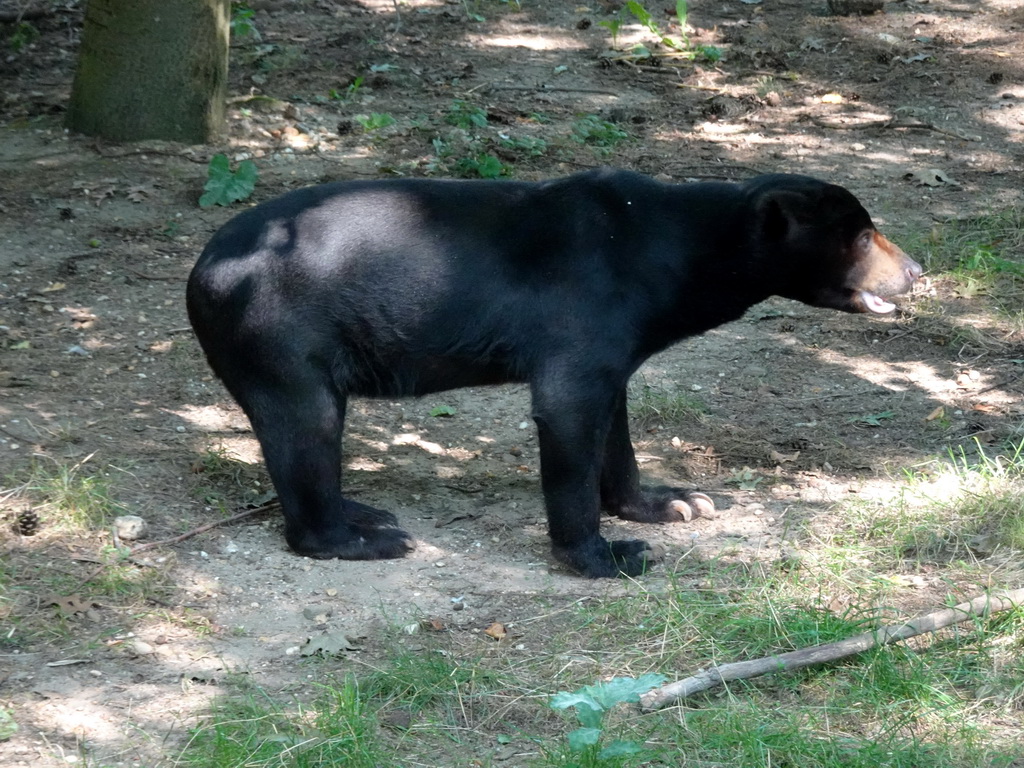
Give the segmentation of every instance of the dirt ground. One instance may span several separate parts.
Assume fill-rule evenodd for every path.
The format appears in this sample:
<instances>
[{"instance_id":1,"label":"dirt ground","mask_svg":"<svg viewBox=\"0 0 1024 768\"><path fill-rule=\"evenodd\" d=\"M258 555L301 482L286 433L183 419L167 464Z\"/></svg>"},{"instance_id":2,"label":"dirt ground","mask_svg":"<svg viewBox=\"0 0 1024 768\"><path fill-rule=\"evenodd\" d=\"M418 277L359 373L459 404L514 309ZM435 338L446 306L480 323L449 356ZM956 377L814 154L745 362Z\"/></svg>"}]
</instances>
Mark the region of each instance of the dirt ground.
<instances>
[{"instance_id":1,"label":"dirt ground","mask_svg":"<svg viewBox=\"0 0 1024 768\"><path fill-rule=\"evenodd\" d=\"M120 146L66 133L62 127L80 31L80 3L58 2L56 11L30 20L41 35L22 50L4 49L0 62L0 466L8 491L0 494L2 552L14 569L0 614L0 698L21 726L0 748L0 765L44 767L87 755L98 765L165 765L180 748L184 730L228 676L244 672L273 687L302 681L306 639L327 637L370 652L382 633L432 617L464 633L542 613L535 600L614 594L622 584L581 580L555 565L548 554L530 404L522 387L459 391L421 400L353 403L346 435L347 481L359 499L394 511L419 544L405 560L367 563L309 561L287 552L274 510L139 554L136 567L166 574L176 587L130 608L92 595L89 579L110 533L72 534L49 524L44 507L38 534L19 537L10 524L34 497L23 486L34 467L104 471L117 503L150 523L149 541L172 537L266 499L270 488L245 417L211 376L189 329L183 302L184 279L207 238L238 209L197 207L212 154L254 159L261 174L253 201L321 180L436 173L434 137L467 141L445 118L457 98L488 111L488 125L473 128L517 178L537 179L607 163L673 179L744 179L760 172L802 172L845 185L861 198L885 233L908 250L937 223L1021 204L1024 175L1024 11L1015 0L887 2L884 13L866 17L829 16L825 0L693 2L690 9L691 43L721 48L719 63L610 55L610 3L491 2L252 0L260 40L238 39L232 50L230 135L220 145L188 147L156 142ZM682 344L650 361L638 376L635 439L649 480L701 488L720 506L715 517L658 529L607 521L611 538L642 537L666 548L665 568L683 556L776 557L803 523L827 524L834 504L850 497L885 498L896 491L891 476L973 436L996 442L1020 425L1024 339L990 326L942 282L928 279L888 318L847 317L776 299L754 308L743 320ZM632 134L604 156L567 138L581 114L598 114ZM49 592L15 570L32 553L71 578L62 615ZM21 639L15 616L53 616L66 632ZM627 23L619 33L619 50L639 41L663 53L641 26ZM545 140L543 154L499 146L501 135ZM391 114L397 123L372 134L363 131L355 115ZM527 654L545 641L524 626L515 646ZM648 6L670 36L680 32L657 1ZM0 15L17 12L23 3L0 0ZM454 417L430 416L438 405L454 408Z\"/></svg>"}]
</instances>

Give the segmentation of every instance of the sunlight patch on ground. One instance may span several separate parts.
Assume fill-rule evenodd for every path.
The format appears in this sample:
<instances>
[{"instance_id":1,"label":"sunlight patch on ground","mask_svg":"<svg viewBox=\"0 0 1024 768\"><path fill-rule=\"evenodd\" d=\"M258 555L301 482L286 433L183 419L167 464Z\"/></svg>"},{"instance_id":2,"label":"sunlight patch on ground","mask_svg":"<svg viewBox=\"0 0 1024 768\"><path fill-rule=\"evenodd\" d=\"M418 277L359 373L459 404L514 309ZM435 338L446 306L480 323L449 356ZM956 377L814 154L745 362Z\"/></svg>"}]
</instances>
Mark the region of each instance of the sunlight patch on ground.
<instances>
[{"instance_id":1,"label":"sunlight patch on ground","mask_svg":"<svg viewBox=\"0 0 1024 768\"><path fill-rule=\"evenodd\" d=\"M936 398L943 398L956 389L956 383L949 373L940 372L930 365L919 361L889 362L870 356L850 356L834 350L823 349L818 352L818 358L832 365L840 366L856 377L893 391L904 392L914 387Z\"/></svg>"},{"instance_id":2,"label":"sunlight patch on ground","mask_svg":"<svg viewBox=\"0 0 1024 768\"><path fill-rule=\"evenodd\" d=\"M218 405L198 406L192 405L187 405L175 410L168 408L167 412L173 414L194 427L199 431L208 432L231 430L239 420L238 415L229 411Z\"/></svg>"},{"instance_id":3,"label":"sunlight patch on ground","mask_svg":"<svg viewBox=\"0 0 1024 768\"><path fill-rule=\"evenodd\" d=\"M585 50L587 46L578 40L567 37L555 35L542 35L525 32L507 36L468 36L467 41L470 46L484 48L488 47L505 48L525 48L536 51L555 51Z\"/></svg>"}]
</instances>

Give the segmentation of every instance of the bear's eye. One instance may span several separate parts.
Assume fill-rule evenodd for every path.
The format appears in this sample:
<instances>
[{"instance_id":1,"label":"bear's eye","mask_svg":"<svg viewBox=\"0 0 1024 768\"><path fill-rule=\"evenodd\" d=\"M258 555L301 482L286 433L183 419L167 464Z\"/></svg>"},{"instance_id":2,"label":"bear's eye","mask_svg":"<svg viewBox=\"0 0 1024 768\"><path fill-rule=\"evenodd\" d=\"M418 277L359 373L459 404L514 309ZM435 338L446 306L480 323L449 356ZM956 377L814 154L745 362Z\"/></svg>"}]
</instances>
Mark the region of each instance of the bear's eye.
<instances>
[{"instance_id":1,"label":"bear's eye","mask_svg":"<svg viewBox=\"0 0 1024 768\"><path fill-rule=\"evenodd\" d=\"M858 238L856 243L858 248L865 250L871 246L873 239L873 232L870 230L865 230Z\"/></svg>"}]
</instances>

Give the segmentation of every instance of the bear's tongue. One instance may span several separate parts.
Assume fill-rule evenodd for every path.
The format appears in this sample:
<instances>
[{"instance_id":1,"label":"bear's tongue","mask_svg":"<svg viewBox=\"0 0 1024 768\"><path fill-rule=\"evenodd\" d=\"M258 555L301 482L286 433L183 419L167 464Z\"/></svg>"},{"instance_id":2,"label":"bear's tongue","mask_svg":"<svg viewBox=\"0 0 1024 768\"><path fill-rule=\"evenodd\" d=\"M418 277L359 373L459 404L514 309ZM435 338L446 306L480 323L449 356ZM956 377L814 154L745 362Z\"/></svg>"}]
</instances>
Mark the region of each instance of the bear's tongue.
<instances>
[{"instance_id":1,"label":"bear's tongue","mask_svg":"<svg viewBox=\"0 0 1024 768\"><path fill-rule=\"evenodd\" d=\"M861 291L861 296L865 305L870 312L881 314L892 312L897 307L892 303L888 302L879 296L868 291Z\"/></svg>"}]
</instances>

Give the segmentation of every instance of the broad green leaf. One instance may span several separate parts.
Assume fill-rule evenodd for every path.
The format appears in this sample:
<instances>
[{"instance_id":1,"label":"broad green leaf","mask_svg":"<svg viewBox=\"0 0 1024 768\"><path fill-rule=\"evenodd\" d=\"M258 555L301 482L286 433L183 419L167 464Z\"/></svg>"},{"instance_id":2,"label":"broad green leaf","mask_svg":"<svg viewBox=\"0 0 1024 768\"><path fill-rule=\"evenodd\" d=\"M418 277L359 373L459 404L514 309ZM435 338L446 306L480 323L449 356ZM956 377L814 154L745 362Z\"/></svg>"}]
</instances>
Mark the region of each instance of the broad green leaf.
<instances>
[{"instance_id":1,"label":"broad green leaf","mask_svg":"<svg viewBox=\"0 0 1024 768\"><path fill-rule=\"evenodd\" d=\"M0 741L4 741L10 739L15 735L19 728L13 717L8 710L0 707Z\"/></svg>"},{"instance_id":2,"label":"broad green leaf","mask_svg":"<svg viewBox=\"0 0 1024 768\"><path fill-rule=\"evenodd\" d=\"M615 740L599 751L598 759L606 759L624 757L636 754L642 751L642 746L632 741L619 740Z\"/></svg>"},{"instance_id":3,"label":"broad green leaf","mask_svg":"<svg viewBox=\"0 0 1024 768\"><path fill-rule=\"evenodd\" d=\"M595 701L601 710L608 710L618 703L629 702L638 702L640 695L663 683L666 679L664 675L656 674L645 674L638 678L620 677L601 683L581 688L577 693L585 693Z\"/></svg>"},{"instance_id":4,"label":"broad green leaf","mask_svg":"<svg viewBox=\"0 0 1024 768\"><path fill-rule=\"evenodd\" d=\"M234 202L248 198L253 192L258 176L258 171L251 159L240 162L237 171L232 172L228 158L222 153L211 158L208 169L208 179L204 188L204 192L199 201L200 207L207 208L217 204L225 206Z\"/></svg>"},{"instance_id":5,"label":"broad green leaf","mask_svg":"<svg viewBox=\"0 0 1024 768\"><path fill-rule=\"evenodd\" d=\"M677 0L676 5L676 16L681 26L685 26L687 19L688 9L686 0Z\"/></svg>"},{"instance_id":6,"label":"broad green leaf","mask_svg":"<svg viewBox=\"0 0 1024 768\"><path fill-rule=\"evenodd\" d=\"M595 745L598 741L602 733L602 728L584 727L575 730L566 735L571 752L582 752L586 747Z\"/></svg>"}]
</instances>

